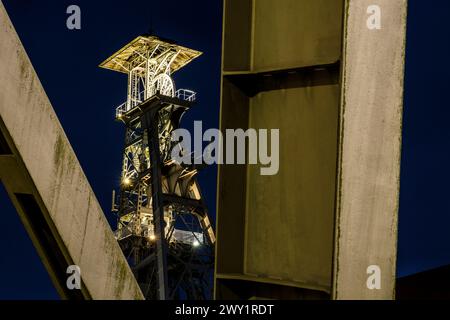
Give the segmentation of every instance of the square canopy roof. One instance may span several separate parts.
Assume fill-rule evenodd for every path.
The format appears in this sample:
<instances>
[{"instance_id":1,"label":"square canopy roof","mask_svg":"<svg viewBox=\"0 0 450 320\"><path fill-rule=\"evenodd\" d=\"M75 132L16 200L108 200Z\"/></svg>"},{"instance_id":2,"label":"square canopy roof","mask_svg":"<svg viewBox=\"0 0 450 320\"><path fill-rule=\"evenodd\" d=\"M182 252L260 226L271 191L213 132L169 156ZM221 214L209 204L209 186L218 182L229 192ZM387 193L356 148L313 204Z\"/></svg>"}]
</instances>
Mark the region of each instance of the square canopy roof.
<instances>
[{"instance_id":1,"label":"square canopy roof","mask_svg":"<svg viewBox=\"0 0 450 320\"><path fill-rule=\"evenodd\" d=\"M130 68L130 62L140 55L145 56L151 54L153 58L157 59L162 56L169 50L180 52L172 63L171 66L172 73L180 69L202 54L202 52L187 48L176 44L170 41L161 39L155 36L139 36L133 40L100 64L100 67L107 69L124 73L128 73Z\"/></svg>"}]
</instances>

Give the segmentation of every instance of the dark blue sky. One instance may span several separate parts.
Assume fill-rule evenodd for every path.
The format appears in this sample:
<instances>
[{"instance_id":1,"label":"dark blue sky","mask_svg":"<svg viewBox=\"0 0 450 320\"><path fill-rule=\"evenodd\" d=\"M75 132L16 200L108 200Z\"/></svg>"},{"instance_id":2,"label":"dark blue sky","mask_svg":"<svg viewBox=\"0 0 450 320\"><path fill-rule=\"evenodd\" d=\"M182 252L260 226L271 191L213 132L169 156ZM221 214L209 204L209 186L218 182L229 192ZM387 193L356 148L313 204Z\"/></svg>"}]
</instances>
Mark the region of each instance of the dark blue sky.
<instances>
[{"instance_id":1,"label":"dark blue sky","mask_svg":"<svg viewBox=\"0 0 450 320\"><path fill-rule=\"evenodd\" d=\"M397 270L399 275L405 275L447 264L450 264L450 187L450 128L449 124L450 114L448 94L450 86L450 66L447 61L450 51L450 29L447 22L450 9L450 1L442 0L409 0L409 10L406 55L405 92L400 203L398 256Z\"/></svg>"},{"instance_id":2,"label":"dark blue sky","mask_svg":"<svg viewBox=\"0 0 450 320\"><path fill-rule=\"evenodd\" d=\"M126 99L126 76L98 68L98 64L134 37L149 30L151 20L157 34L204 52L202 56L175 76L177 87L194 88L199 94L199 104L184 117L183 125L189 129L195 120L202 120L205 127L218 127L220 82L221 0L169 1L160 0L100 1L72 1L2 0L6 8L99 201L110 220L114 221L110 211L111 189L119 184L123 140L123 127L114 121L114 108ZM400 207L398 274L402 276L450 263L450 205L447 186L450 179L450 160L448 120L450 116L446 94L450 85L450 66L445 63L449 52L449 29L446 25L447 14L450 10L450 2L443 0L410 0L409 6L404 121L404 128ZM0 299L52 299L58 297L35 251L3 189L0 186L0 198L3 227L0 238ZM200 181L211 213L215 213L216 167L210 167L201 173ZM82 12L82 30L70 32L66 27L66 7L72 4L80 5Z\"/></svg>"}]
</instances>

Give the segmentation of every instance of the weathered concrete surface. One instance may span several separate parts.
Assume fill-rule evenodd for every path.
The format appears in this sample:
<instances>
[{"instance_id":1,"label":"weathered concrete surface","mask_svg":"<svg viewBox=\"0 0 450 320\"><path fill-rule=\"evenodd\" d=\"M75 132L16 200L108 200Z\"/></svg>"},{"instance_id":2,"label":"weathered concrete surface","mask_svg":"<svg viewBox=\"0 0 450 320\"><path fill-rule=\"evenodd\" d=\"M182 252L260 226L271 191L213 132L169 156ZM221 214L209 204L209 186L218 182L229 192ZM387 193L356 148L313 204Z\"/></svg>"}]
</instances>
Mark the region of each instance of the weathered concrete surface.
<instances>
[{"instance_id":1,"label":"weathered concrete surface","mask_svg":"<svg viewBox=\"0 0 450 320\"><path fill-rule=\"evenodd\" d=\"M312 1L290 0L225 0L224 5L223 65L224 72L257 72L278 70L333 63L340 59L341 49L342 14L343 0L316 0Z\"/></svg>"},{"instance_id":2,"label":"weathered concrete surface","mask_svg":"<svg viewBox=\"0 0 450 320\"><path fill-rule=\"evenodd\" d=\"M403 90L404 49L407 6L407 0L379 0L375 2L371 0L348 0L346 4L347 15L344 30L344 53L343 58L340 155L334 274L334 299L392 299L394 295L396 260L397 226L401 146L401 137ZM367 9L371 4L376 4L381 8L382 26L381 30L370 30L366 27ZM378 265L381 269L381 290L368 290L366 283L368 276L366 271L369 265Z\"/></svg>"},{"instance_id":3,"label":"weathered concrete surface","mask_svg":"<svg viewBox=\"0 0 450 320\"><path fill-rule=\"evenodd\" d=\"M0 177L37 249L59 293L64 297L71 297L101 299L143 299L142 294L128 265L116 241L105 217L50 103L1 2L0 4L0 128L11 152L4 152L0 157ZM81 294L68 291L65 285L66 281L65 266L75 264L80 267L83 284Z\"/></svg>"},{"instance_id":4,"label":"weathered concrete surface","mask_svg":"<svg viewBox=\"0 0 450 320\"><path fill-rule=\"evenodd\" d=\"M259 165L219 165L218 180L216 272L216 298L247 298L252 296L295 299L310 298L329 298L332 290L332 273L338 131L339 95L339 60L341 55L343 0L225 0L224 7L221 124L221 130L239 128L280 129L280 166L278 174L271 176L261 176Z\"/></svg>"},{"instance_id":5,"label":"weathered concrete surface","mask_svg":"<svg viewBox=\"0 0 450 320\"><path fill-rule=\"evenodd\" d=\"M240 128L280 128L280 168L277 176L260 176L258 166L232 165L218 165L216 278L216 298L247 298L255 295L274 298L392 299L394 290L395 275L404 53L406 17L406 0L224 0L224 11L221 115L221 130ZM371 264L381 267L381 290L368 290L366 283L368 276L366 270ZM367 11L370 5L378 5L381 10L382 30L369 30L366 23L370 15Z\"/></svg>"},{"instance_id":6,"label":"weathered concrete surface","mask_svg":"<svg viewBox=\"0 0 450 320\"><path fill-rule=\"evenodd\" d=\"M316 0L310 1L288 0L254 0L253 31L253 47L251 63L252 71L282 70L307 66L329 64L339 60L341 52L341 35L343 0Z\"/></svg>"},{"instance_id":7,"label":"weathered concrete surface","mask_svg":"<svg viewBox=\"0 0 450 320\"><path fill-rule=\"evenodd\" d=\"M338 84L324 85L261 92L250 101L250 128L280 129L280 168L278 174L271 176L260 176L260 166L248 165L247 182L245 257L244 272L260 278L284 280L294 286L327 292L331 291L332 273L334 214L335 184L336 176L337 124L339 89Z\"/></svg>"}]
</instances>

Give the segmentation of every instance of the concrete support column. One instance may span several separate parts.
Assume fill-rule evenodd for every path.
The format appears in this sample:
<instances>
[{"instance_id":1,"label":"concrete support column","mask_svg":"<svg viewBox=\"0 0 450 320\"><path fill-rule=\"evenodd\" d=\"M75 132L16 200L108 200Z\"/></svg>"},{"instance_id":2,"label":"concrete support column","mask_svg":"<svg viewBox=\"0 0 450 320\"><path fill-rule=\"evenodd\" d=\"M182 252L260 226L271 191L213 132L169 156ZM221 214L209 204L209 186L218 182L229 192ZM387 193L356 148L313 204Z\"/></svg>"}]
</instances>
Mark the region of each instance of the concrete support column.
<instances>
[{"instance_id":1,"label":"concrete support column","mask_svg":"<svg viewBox=\"0 0 450 320\"><path fill-rule=\"evenodd\" d=\"M342 75L340 119L340 143L338 173L337 206L333 292L334 299L394 299L397 245L397 231L402 119L404 58L407 0L347 0L343 37Z\"/></svg>"}]
</instances>

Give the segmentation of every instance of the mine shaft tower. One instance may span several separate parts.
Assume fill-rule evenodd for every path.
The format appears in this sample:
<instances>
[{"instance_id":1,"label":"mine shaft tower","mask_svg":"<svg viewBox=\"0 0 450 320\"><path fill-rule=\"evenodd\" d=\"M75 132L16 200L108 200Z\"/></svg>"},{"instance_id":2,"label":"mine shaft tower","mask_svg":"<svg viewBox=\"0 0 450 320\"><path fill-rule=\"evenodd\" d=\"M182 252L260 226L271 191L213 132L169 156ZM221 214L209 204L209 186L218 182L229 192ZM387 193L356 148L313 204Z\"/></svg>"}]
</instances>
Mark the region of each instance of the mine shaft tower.
<instances>
[{"instance_id":1,"label":"mine shaft tower","mask_svg":"<svg viewBox=\"0 0 450 320\"><path fill-rule=\"evenodd\" d=\"M178 128L182 115L195 103L196 95L194 91L183 89L177 90L171 75L186 65L202 53L154 36L145 35L137 37L101 64L100 67L128 74L128 93L126 102L116 108L116 120L125 123L125 142L120 189L117 198L113 191L113 212L117 215L118 225L115 235L147 299L206 299L211 297L215 237L196 177L200 167L196 165L183 165L171 158L173 148L183 152L180 145L171 140L172 131Z\"/></svg>"}]
</instances>

